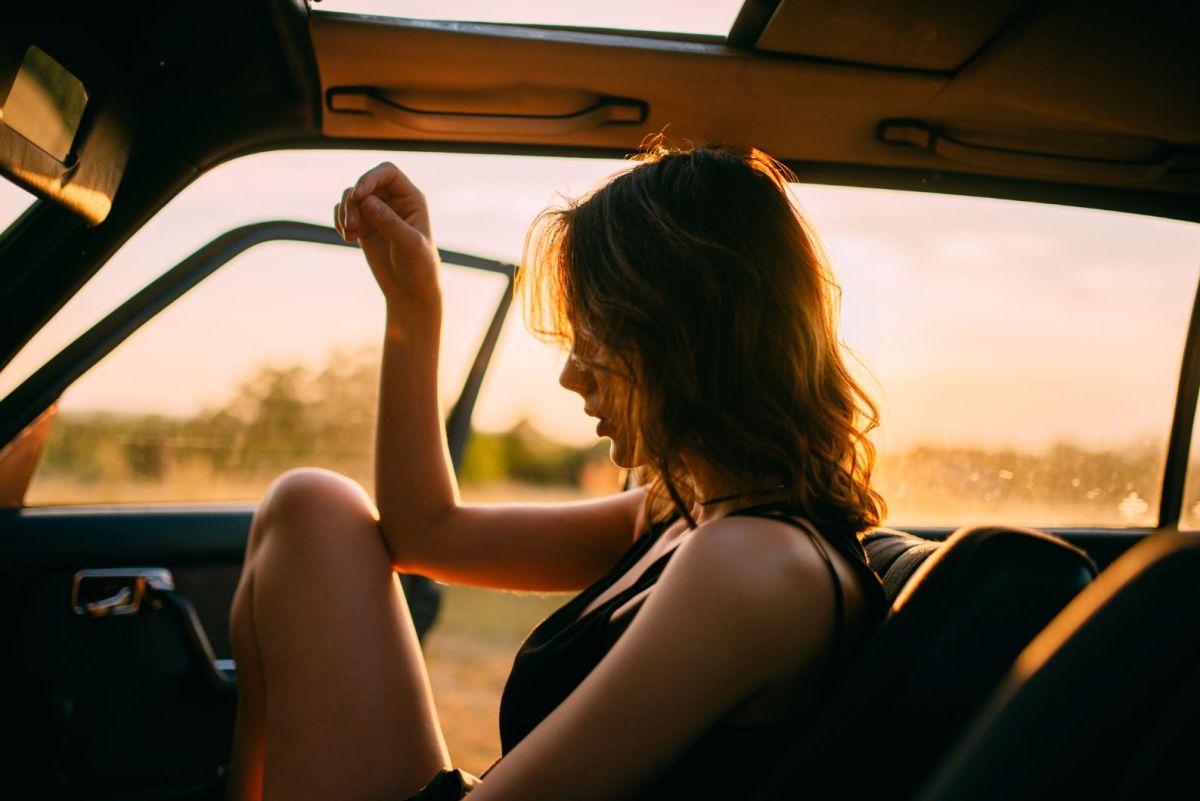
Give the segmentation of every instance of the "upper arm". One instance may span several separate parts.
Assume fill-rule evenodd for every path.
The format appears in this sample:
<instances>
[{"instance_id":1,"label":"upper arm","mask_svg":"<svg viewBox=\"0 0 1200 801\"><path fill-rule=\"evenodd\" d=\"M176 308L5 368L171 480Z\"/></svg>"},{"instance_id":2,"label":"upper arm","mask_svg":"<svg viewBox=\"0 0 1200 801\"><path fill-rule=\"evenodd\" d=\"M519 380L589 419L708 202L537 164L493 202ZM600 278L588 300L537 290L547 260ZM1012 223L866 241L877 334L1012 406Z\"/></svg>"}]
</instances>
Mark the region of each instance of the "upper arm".
<instances>
[{"instance_id":1,"label":"upper arm","mask_svg":"<svg viewBox=\"0 0 1200 801\"><path fill-rule=\"evenodd\" d=\"M552 798L607 799L625 797L646 784L740 703L771 683L804 675L812 665L822 671L828 662L832 636L833 600L829 574L809 540L782 529L781 523L731 518L721 531L698 531L676 554L634 620L609 653L573 693L494 768L476 793L479 800Z\"/></svg>"},{"instance_id":2,"label":"upper arm","mask_svg":"<svg viewBox=\"0 0 1200 801\"><path fill-rule=\"evenodd\" d=\"M384 531L394 564L399 569L450 582L513 589L545 591L581 589L601 577L630 545L643 524L642 508L645 491L639 488L599 499L563 504L457 505L447 510L425 531Z\"/></svg>"}]
</instances>

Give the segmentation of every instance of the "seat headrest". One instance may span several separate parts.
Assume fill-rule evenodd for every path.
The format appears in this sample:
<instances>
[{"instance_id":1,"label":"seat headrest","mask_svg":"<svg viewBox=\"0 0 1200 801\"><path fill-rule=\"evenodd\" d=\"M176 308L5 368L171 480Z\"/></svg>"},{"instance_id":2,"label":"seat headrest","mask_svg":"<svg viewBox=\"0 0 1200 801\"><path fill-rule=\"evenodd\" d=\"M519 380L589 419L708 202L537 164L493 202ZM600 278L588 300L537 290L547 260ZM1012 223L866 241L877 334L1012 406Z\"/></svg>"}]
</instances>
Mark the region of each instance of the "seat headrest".
<instances>
[{"instance_id":1,"label":"seat headrest","mask_svg":"<svg viewBox=\"0 0 1200 801\"><path fill-rule=\"evenodd\" d=\"M888 601L893 602L915 572L929 555L942 546L942 542L926 539L894 529L879 528L867 533L862 540L869 564L880 578Z\"/></svg>"},{"instance_id":2,"label":"seat headrest","mask_svg":"<svg viewBox=\"0 0 1200 801\"><path fill-rule=\"evenodd\" d=\"M1021 583L1046 577L1049 572L1057 583L1063 571L1075 574L1075 580L1060 584L1073 587L1071 597L1088 584L1097 574L1096 566L1084 551L1060 538L1038 530L1005 526L972 526L957 530L922 562L893 602L893 613L912 603L936 607L965 592L975 595L988 589L999 580L998 590L1007 596ZM1008 604L1021 604L1022 597L998 597L995 601Z\"/></svg>"}]
</instances>

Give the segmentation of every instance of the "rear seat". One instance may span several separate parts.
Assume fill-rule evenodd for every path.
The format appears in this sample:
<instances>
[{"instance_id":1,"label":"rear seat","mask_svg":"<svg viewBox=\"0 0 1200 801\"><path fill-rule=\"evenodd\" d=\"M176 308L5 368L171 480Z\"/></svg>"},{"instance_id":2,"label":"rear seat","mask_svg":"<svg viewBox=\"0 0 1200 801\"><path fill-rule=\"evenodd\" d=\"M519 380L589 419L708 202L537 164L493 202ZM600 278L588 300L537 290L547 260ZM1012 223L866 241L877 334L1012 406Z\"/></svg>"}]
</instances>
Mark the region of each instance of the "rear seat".
<instances>
[{"instance_id":1,"label":"rear seat","mask_svg":"<svg viewBox=\"0 0 1200 801\"><path fill-rule=\"evenodd\" d=\"M934 543L891 530L868 537L866 544L873 566L895 593L891 612L809 726L797 733L781 762L770 769L753 800L793 799L800 788L808 798L873 795L904 800L917 790L1026 645L1097 573L1086 553L1056 537L1033 530L999 527L975 527L958 530L943 543Z\"/></svg>"}]
</instances>

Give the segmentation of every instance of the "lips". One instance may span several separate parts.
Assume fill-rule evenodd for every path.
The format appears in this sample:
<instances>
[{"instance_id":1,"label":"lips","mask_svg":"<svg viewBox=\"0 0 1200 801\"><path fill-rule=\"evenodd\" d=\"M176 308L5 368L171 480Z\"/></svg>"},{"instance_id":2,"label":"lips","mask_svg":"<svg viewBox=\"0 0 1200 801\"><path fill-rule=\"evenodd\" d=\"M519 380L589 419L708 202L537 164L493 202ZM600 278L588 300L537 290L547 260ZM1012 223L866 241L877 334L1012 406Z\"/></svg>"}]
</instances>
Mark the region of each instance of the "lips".
<instances>
[{"instance_id":1,"label":"lips","mask_svg":"<svg viewBox=\"0 0 1200 801\"><path fill-rule=\"evenodd\" d=\"M598 421L596 428L596 432L598 436L608 436L611 432L611 428L608 424L608 420L593 409L585 407L584 411L587 415L597 419Z\"/></svg>"}]
</instances>

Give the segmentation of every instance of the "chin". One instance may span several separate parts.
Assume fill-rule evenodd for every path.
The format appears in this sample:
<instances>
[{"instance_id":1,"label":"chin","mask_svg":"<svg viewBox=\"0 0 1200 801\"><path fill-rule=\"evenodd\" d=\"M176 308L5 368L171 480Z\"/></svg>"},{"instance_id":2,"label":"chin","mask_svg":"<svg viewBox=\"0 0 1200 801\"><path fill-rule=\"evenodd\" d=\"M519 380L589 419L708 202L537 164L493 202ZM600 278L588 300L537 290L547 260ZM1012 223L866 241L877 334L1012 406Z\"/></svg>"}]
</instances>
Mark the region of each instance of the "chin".
<instances>
[{"instance_id":1,"label":"chin","mask_svg":"<svg viewBox=\"0 0 1200 801\"><path fill-rule=\"evenodd\" d=\"M618 467L625 469L632 469L640 466L640 462L620 440L616 439L610 439L610 448L609 457L611 462Z\"/></svg>"}]
</instances>

